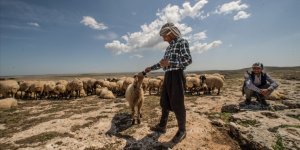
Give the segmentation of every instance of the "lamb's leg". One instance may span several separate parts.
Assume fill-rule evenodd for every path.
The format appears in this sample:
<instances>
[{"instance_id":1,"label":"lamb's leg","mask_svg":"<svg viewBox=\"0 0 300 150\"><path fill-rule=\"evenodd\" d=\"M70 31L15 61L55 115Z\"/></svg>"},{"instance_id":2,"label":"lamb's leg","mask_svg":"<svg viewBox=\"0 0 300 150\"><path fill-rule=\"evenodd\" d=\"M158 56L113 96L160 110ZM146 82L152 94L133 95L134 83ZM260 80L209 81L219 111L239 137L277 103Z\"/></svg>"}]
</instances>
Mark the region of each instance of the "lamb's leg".
<instances>
[{"instance_id":1,"label":"lamb's leg","mask_svg":"<svg viewBox=\"0 0 300 150\"><path fill-rule=\"evenodd\" d=\"M135 123L134 113L135 115L134 105L132 108L131 106L131 111L132 111L131 115L132 121L132 125L136 124Z\"/></svg>"},{"instance_id":2,"label":"lamb's leg","mask_svg":"<svg viewBox=\"0 0 300 150\"><path fill-rule=\"evenodd\" d=\"M143 102L141 101L138 105L138 119L137 120L139 125L141 123L140 118L142 118L141 109Z\"/></svg>"}]
</instances>

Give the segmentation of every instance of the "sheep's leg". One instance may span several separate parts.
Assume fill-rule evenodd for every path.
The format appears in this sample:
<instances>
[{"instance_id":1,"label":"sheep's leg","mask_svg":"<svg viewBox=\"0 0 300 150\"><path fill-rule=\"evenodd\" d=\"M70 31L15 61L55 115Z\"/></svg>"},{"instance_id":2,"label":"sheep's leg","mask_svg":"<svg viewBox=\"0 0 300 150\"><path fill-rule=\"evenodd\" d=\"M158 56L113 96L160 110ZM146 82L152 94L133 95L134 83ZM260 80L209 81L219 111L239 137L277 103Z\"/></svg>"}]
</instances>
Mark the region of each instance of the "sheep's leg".
<instances>
[{"instance_id":1,"label":"sheep's leg","mask_svg":"<svg viewBox=\"0 0 300 150\"><path fill-rule=\"evenodd\" d=\"M149 95L151 95L151 90L152 88L150 86L149 91Z\"/></svg>"},{"instance_id":2,"label":"sheep's leg","mask_svg":"<svg viewBox=\"0 0 300 150\"><path fill-rule=\"evenodd\" d=\"M132 125L136 124L135 123L135 119L134 116L135 112L134 107L131 107L131 111L132 111L131 115L132 121Z\"/></svg>"},{"instance_id":3,"label":"sheep's leg","mask_svg":"<svg viewBox=\"0 0 300 150\"><path fill-rule=\"evenodd\" d=\"M217 95L221 94L220 93L220 88L218 88L218 92Z\"/></svg>"}]
</instances>

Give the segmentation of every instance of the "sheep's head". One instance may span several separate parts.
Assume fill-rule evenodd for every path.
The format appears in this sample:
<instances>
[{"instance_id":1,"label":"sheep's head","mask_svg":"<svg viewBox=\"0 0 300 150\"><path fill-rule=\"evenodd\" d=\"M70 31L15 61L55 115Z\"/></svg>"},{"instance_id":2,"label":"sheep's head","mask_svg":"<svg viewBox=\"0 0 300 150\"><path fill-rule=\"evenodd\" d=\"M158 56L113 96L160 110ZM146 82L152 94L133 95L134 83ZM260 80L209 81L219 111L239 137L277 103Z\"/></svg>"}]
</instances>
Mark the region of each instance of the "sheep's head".
<instances>
[{"instance_id":1,"label":"sheep's head","mask_svg":"<svg viewBox=\"0 0 300 150\"><path fill-rule=\"evenodd\" d=\"M202 88L203 84L205 84L206 77L204 76L206 75L201 75L200 78L200 85Z\"/></svg>"}]
</instances>

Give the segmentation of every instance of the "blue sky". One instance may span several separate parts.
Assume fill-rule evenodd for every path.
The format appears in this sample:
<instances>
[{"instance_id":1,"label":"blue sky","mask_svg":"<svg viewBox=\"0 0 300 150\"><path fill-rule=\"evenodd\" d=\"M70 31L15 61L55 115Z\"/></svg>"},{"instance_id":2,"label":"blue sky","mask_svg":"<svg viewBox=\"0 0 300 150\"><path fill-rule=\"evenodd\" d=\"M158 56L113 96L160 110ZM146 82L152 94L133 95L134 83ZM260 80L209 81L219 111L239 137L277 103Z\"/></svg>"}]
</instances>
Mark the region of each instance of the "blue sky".
<instances>
[{"instance_id":1,"label":"blue sky","mask_svg":"<svg viewBox=\"0 0 300 150\"><path fill-rule=\"evenodd\" d=\"M184 37L189 40L193 62L186 70L217 70L238 69L248 67L253 63L258 61L262 62L267 66L300 66L300 21L299 17L300 11L300 0L193 0L189 1L167 0L91 0L87 1L75 0L0 0L0 76L21 75L52 74L87 73L126 72L133 72L142 71L145 67L155 64L161 59L168 44L158 35L160 27L167 22L173 22L179 27Z\"/></svg>"}]
</instances>

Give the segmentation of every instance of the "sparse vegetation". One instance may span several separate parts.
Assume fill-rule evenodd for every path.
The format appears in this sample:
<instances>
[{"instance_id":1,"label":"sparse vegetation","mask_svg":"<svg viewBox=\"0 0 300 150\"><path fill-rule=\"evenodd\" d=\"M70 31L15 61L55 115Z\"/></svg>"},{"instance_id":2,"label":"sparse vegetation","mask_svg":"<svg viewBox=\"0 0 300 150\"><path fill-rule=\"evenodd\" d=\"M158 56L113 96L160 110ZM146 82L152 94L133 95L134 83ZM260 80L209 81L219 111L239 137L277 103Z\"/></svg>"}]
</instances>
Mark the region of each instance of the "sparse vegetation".
<instances>
[{"instance_id":1,"label":"sparse vegetation","mask_svg":"<svg viewBox=\"0 0 300 150\"><path fill-rule=\"evenodd\" d=\"M275 136L277 137L276 143L271 147L275 150L284 150L285 149L283 144L282 137L279 135Z\"/></svg>"}]
</instances>

